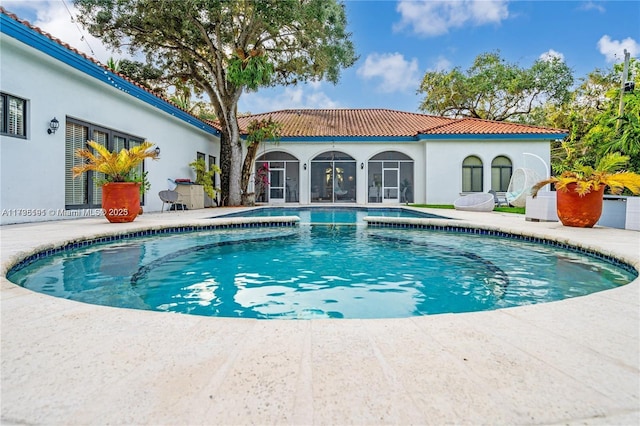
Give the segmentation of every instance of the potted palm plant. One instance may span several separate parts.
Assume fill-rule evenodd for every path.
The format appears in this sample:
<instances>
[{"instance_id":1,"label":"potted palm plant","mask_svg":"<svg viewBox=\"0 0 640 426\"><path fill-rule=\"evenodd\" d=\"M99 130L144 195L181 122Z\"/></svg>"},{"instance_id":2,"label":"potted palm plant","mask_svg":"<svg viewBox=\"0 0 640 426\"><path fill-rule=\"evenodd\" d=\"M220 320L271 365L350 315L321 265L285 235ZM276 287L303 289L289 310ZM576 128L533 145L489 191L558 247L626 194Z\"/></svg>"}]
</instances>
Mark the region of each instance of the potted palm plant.
<instances>
[{"instance_id":1,"label":"potted palm plant","mask_svg":"<svg viewBox=\"0 0 640 426\"><path fill-rule=\"evenodd\" d=\"M557 205L557 215L563 225L577 227L593 227L598 221L602 213L604 188L608 187L611 194L621 194L625 188L637 195L640 191L640 175L622 169L628 163L629 157L616 152L605 155L597 163L595 167L582 165L579 161L575 161L572 168L564 170L560 175L551 177L535 184L532 188L531 194L534 198L540 189L546 185L553 183L556 189Z\"/></svg>"},{"instance_id":2,"label":"potted palm plant","mask_svg":"<svg viewBox=\"0 0 640 426\"><path fill-rule=\"evenodd\" d=\"M100 173L104 176L96 179L102 190L102 208L106 218L113 223L132 222L140 212L140 193L148 188L148 183L145 178L145 174L138 171L145 158L158 159L158 153L150 148L154 145L150 142L146 141L129 149L123 149L118 152L111 152L104 146L94 141L86 142L95 152L88 148L76 150L75 156L87 160L83 164L76 166L71 169L75 178L83 173L90 171Z\"/></svg>"}]
</instances>

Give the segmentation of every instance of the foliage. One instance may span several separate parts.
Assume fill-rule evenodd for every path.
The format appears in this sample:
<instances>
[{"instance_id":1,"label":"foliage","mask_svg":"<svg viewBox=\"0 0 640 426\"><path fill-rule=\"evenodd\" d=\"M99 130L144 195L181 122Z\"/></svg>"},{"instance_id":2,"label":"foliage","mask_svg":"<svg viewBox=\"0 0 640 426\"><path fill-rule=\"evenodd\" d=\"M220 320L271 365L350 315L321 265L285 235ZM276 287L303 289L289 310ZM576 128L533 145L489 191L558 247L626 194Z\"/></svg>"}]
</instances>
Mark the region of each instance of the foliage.
<instances>
[{"instance_id":1,"label":"foliage","mask_svg":"<svg viewBox=\"0 0 640 426\"><path fill-rule=\"evenodd\" d=\"M417 93L427 94L419 108L424 112L453 117L469 117L502 121L531 113L535 106L545 101L555 105L561 105L568 101L570 93L568 88L573 84L573 76L569 67L559 58L538 59L529 69L522 68L515 64L510 64L500 57L499 51L477 55L473 65L464 73L459 66L450 71L429 71L424 76Z\"/></svg>"},{"instance_id":2,"label":"foliage","mask_svg":"<svg viewBox=\"0 0 640 426\"><path fill-rule=\"evenodd\" d=\"M409 203L408 206L420 208L446 209L451 209L451 210L455 209L454 205L446 205L424 204L417 204ZM525 214L525 208L519 207L495 207L493 211L520 214Z\"/></svg>"},{"instance_id":3,"label":"foliage","mask_svg":"<svg viewBox=\"0 0 640 426\"><path fill-rule=\"evenodd\" d=\"M216 117L215 113L211 108L210 104L200 101L193 101L188 90L187 93L176 93L168 97L168 99L179 107L203 120L215 121Z\"/></svg>"},{"instance_id":4,"label":"foliage","mask_svg":"<svg viewBox=\"0 0 640 426\"><path fill-rule=\"evenodd\" d=\"M247 152L243 163L242 172L241 187L243 194L247 194L248 190L248 186L253 169L254 162L257 154L260 143L264 141L278 142L282 125L269 117L268 119L256 120L251 121L247 127ZM253 183L258 183L258 176L256 176ZM261 193L256 186L255 194Z\"/></svg>"},{"instance_id":5,"label":"foliage","mask_svg":"<svg viewBox=\"0 0 640 426\"><path fill-rule=\"evenodd\" d=\"M282 124L273 120L270 115L268 119L256 120L252 120L247 127L247 144L251 145L258 144L263 141L268 141L268 140L276 142L279 138L282 127Z\"/></svg>"},{"instance_id":6,"label":"foliage","mask_svg":"<svg viewBox=\"0 0 640 426\"><path fill-rule=\"evenodd\" d=\"M107 61L107 68L116 73L118 73L120 69L120 60L116 60L112 57L110 57Z\"/></svg>"},{"instance_id":7,"label":"foliage","mask_svg":"<svg viewBox=\"0 0 640 426\"><path fill-rule=\"evenodd\" d=\"M230 58L227 73L227 80L238 86L244 86L250 90L257 90L260 86L268 84L271 80L274 70L274 66L265 55L264 51L252 50L247 54L241 49L237 49L235 54Z\"/></svg>"},{"instance_id":8,"label":"foliage","mask_svg":"<svg viewBox=\"0 0 640 426\"><path fill-rule=\"evenodd\" d=\"M621 90L619 81L604 94L603 108L593 119L583 137L582 143L587 151L591 152L593 156L600 157L612 152L619 152L630 157L630 169L640 173L640 88L640 62L632 58L630 65L631 73L635 75L636 91L623 93L624 107L620 113L619 105ZM622 65L618 64L615 68L619 78Z\"/></svg>"},{"instance_id":9,"label":"foliage","mask_svg":"<svg viewBox=\"0 0 640 426\"><path fill-rule=\"evenodd\" d=\"M569 143L584 164L594 165L603 156L611 152L619 152L630 157L628 169L640 173L640 95L639 91L624 94L624 108L620 116L619 111L620 89L623 64L617 64L606 70L596 69L581 79L581 83L571 94L571 99L567 104L559 105L549 103L535 107L530 114L517 117L517 121L530 124L567 129L569 133L563 142ZM566 148L562 143L552 142L551 162L555 171L559 173L563 171L566 154ZM633 57L630 62L630 75L635 76L636 87L640 87L640 63Z\"/></svg>"},{"instance_id":10,"label":"foliage","mask_svg":"<svg viewBox=\"0 0 640 426\"><path fill-rule=\"evenodd\" d=\"M242 148L237 120L237 104L243 90L268 86L295 84L299 82L325 80L334 83L338 81L341 69L353 65L357 59L347 26L345 8L336 0L255 0L233 1L204 0L161 1L153 0L74 0L80 12L78 19L90 32L108 45L118 48L127 45L132 53L145 53L148 66L162 70L164 81L182 82L196 93L206 94L220 123L221 131L221 182L223 203L237 206L241 199ZM258 52L243 68L244 59L239 54L240 50L245 55Z\"/></svg>"},{"instance_id":11,"label":"foliage","mask_svg":"<svg viewBox=\"0 0 640 426\"><path fill-rule=\"evenodd\" d=\"M622 169L628 163L629 157L616 152L603 156L594 167L582 163L580 158L576 158L574 151L569 151L566 160L567 167L560 175L551 177L535 184L532 188L531 193L534 198L540 189L546 185L553 183L558 191L568 192L568 185L575 183L576 187L575 191L581 196L591 192L600 190L601 186L609 187L611 194L620 194L626 188L634 194L640 194L640 175Z\"/></svg>"},{"instance_id":12,"label":"foliage","mask_svg":"<svg viewBox=\"0 0 640 426\"><path fill-rule=\"evenodd\" d=\"M258 168L255 174L254 181L254 192L257 196L263 193L263 192L268 186L270 184L269 179L269 165L265 162Z\"/></svg>"},{"instance_id":13,"label":"foliage","mask_svg":"<svg viewBox=\"0 0 640 426\"><path fill-rule=\"evenodd\" d=\"M71 169L75 178L86 172L91 171L103 174L104 178L99 179L98 183L101 185L112 182L137 182L141 183L141 191L149 190L149 184L146 178L146 173L139 174L138 171L145 158L158 159L158 154L150 148L153 147L153 143L146 141L139 145L128 149L123 149L118 152L111 152L104 146L94 141L88 141L87 143L95 152L87 148L76 150L75 155L78 157L86 160L85 164L75 166Z\"/></svg>"},{"instance_id":14,"label":"foliage","mask_svg":"<svg viewBox=\"0 0 640 426\"><path fill-rule=\"evenodd\" d=\"M220 168L214 164L208 169L204 159L200 158L193 161L188 165L196 172L196 184L202 185L205 192L213 199L215 198L220 189L215 186L215 177L216 173L220 173Z\"/></svg>"}]
</instances>

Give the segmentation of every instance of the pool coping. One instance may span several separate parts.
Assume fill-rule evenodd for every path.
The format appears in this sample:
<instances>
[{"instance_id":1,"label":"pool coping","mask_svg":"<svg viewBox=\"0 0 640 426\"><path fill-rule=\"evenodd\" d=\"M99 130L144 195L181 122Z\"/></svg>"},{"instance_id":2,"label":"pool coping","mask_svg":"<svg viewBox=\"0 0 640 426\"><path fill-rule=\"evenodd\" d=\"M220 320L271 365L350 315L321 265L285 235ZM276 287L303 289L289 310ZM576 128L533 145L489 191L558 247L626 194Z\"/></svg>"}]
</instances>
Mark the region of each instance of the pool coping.
<instances>
[{"instance_id":1,"label":"pool coping","mask_svg":"<svg viewBox=\"0 0 640 426\"><path fill-rule=\"evenodd\" d=\"M640 420L640 279L619 288L569 300L481 313L451 314L388 320L245 320L197 317L87 305L34 293L9 283L4 274L17 259L40 248L118 232L131 232L152 227L199 226L210 221L210 216L230 209L208 209L200 211L145 214L131 224L108 224L102 217L0 227L2 270L1 304L2 334L2 423L35 423L238 424L261 423L292 424L404 424L481 423L538 424L576 423L599 424L638 424ZM445 211L454 224L550 239L600 251L640 269L640 236L638 232L599 227L591 229L568 228L553 222L527 222L521 214ZM415 219L423 223L442 219ZM426 209L436 215L443 211Z\"/></svg>"}]
</instances>

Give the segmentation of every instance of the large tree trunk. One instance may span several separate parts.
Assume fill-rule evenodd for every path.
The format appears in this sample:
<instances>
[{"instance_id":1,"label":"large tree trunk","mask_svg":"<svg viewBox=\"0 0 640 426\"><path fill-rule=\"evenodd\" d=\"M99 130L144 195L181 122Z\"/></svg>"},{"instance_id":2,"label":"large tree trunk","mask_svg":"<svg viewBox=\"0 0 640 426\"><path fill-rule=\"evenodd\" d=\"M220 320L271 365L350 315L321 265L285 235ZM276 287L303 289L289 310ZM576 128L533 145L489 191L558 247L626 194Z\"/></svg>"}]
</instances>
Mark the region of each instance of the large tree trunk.
<instances>
[{"instance_id":1,"label":"large tree trunk","mask_svg":"<svg viewBox=\"0 0 640 426\"><path fill-rule=\"evenodd\" d=\"M235 114L231 114L226 124L222 126L220 159L221 165L221 178L223 205L232 206L237 206L241 205L241 168L243 161L243 156L242 143L240 139L240 133Z\"/></svg>"},{"instance_id":2,"label":"large tree trunk","mask_svg":"<svg viewBox=\"0 0 640 426\"><path fill-rule=\"evenodd\" d=\"M241 93L241 89L237 89L229 95L225 96L213 94L215 96L213 104L217 114L221 125L220 150L221 183L222 201L222 205L231 206L241 206L241 170L243 162L243 153L242 142L240 138L240 132L237 120L237 103Z\"/></svg>"},{"instance_id":3,"label":"large tree trunk","mask_svg":"<svg viewBox=\"0 0 640 426\"><path fill-rule=\"evenodd\" d=\"M248 188L253 168L254 163L258 150L260 143L252 143L247 148L247 152L244 159L241 175L241 191L244 193L248 192Z\"/></svg>"}]
</instances>

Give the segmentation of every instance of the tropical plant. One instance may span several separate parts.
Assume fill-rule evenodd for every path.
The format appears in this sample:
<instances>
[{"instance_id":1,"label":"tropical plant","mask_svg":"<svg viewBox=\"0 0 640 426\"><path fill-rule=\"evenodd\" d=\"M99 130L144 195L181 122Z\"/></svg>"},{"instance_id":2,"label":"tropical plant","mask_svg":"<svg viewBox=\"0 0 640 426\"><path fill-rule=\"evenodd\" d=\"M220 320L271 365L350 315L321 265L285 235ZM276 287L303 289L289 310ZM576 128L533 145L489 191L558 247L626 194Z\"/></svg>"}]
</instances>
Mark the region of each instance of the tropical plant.
<instances>
[{"instance_id":1,"label":"tropical plant","mask_svg":"<svg viewBox=\"0 0 640 426\"><path fill-rule=\"evenodd\" d=\"M209 168L206 167L205 159L200 158L193 161L188 165L196 172L196 184L203 185L203 188L207 195L213 199L216 198L217 191L219 193L219 188L214 186L215 180L215 174L221 172L220 167L214 164Z\"/></svg>"},{"instance_id":2,"label":"tropical plant","mask_svg":"<svg viewBox=\"0 0 640 426\"><path fill-rule=\"evenodd\" d=\"M540 189L546 185L553 183L557 191L569 192L569 184L575 184L575 190L581 197L593 191L599 191L602 186L609 187L609 191L613 194L621 194L625 188L635 194L640 194L640 175L622 169L629 162L629 157L621 154L617 152L608 154L599 159L595 167L581 164L579 160L573 160L575 153L569 152L567 163L573 162L573 166L565 169L560 175L551 177L535 184L532 188L531 193L534 198Z\"/></svg>"},{"instance_id":3,"label":"tropical plant","mask_svg":"<svg viewBox=\"0 0 640 426\"><path fill-rule=\"evenodd\" d=\"M261 142L269 140L276 143L279 139L282 125L269 117L268 119L256 120L251 121L247 127L247 136L246 140L247 150L242 168L241 181L241 189L245 195L248 190L248 186L253 169L255 159ZM258 194L257 188L254 194Z\"/></svg>"},{"instance_id":4,"label":"tropical plant","mask_svg":"<svg viewBox=\"0 0 640 426\"><path fill-rule=\"evenodd\" d=\"M270 183L269 178L269 164L265 162L257 169L255 174L254 181L254 193L256 197L260 196Z\"/></svg>"},{"instance_id":5,"label":"tropical plant","mask_svg":"<svg viewBox=\"0 0 640 426\"><path fill-rule=\"evenodd\" d=\"M102 185L113 182L137 182L141 183L141 191L147 190L149 186L145 173L141 172L140 166L146 158L150 158L154 160L158 159L158 154L155 150L151 149L154 144L148 141L142 143L129 149L124 148L117 152L111 152L103 145L92 140L87 143L95 152L88 148L80 149L76 150L75 155L86 160L83 164L75 166L71 169L74 178L86 172L91 171L99 173L101 177L96 179L98 184Z\"/></svg>"}]
</instances>

